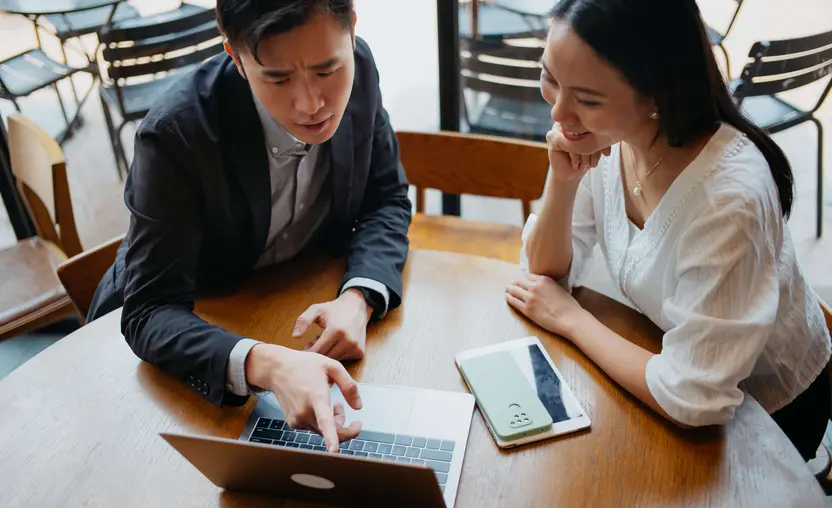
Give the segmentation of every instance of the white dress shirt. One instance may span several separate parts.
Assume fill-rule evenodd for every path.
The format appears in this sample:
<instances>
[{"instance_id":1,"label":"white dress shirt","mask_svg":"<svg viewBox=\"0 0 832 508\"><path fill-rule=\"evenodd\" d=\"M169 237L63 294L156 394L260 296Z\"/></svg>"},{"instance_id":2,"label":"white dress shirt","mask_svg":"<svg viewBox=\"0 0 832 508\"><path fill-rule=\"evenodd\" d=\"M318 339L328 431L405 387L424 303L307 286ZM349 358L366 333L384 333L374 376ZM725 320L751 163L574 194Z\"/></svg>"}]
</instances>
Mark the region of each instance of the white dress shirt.
<instances>
[{"instance_id":1,"label":"white dress shirt","mask_svg":"<svg viewBox=\"0 0 832 508\"><path fill-rule=\"evenodd\" d=\"M256 268L279 264L292 258L301 252L317 234L330 211L331 197L331 185L329 180L330 162L320 145L308 145L296 139L271 117L255 96L254 100L263 129L269 164L272 210L268 235L264 251L258 261ZM259 342L245 337L237 343L230 353L227 370L227 390L237 395L247 395L253 393L246 380L245 362L249 352ZM372 279L358 277L348 280L340 291L358 287L373 290L381 294L385 303L384 314L389 305L389 289L382 283Z\"/></svg>"},{"instance_id":2,"label":"white dress shirt","mask_svg":"<svg viewBox=\"0 0 832 508\"><path fill-rule=\"evenodd\" d=\"M647 364L646 383L655 400L674 419L692 426L727 423L743 400L743 391L753 396L770 414L786 405L807 388L830 359L830 338L819 306L796 261L793 243L783 219L777 189L767 162L755 145L742 133L724 123L694 161L675 180L640 230L626 216L618 144L596 169L590 170L580 184L573 212L573 258L569 277L560 282L569 290L579 283L590 267L593 248L598 243L614 282L631 304L664 330L661 353L652 357ZM532 215L524 230L524 241L537 218ZM528 267L524 246L520 263Z\"/></svg>"}]
</instances>

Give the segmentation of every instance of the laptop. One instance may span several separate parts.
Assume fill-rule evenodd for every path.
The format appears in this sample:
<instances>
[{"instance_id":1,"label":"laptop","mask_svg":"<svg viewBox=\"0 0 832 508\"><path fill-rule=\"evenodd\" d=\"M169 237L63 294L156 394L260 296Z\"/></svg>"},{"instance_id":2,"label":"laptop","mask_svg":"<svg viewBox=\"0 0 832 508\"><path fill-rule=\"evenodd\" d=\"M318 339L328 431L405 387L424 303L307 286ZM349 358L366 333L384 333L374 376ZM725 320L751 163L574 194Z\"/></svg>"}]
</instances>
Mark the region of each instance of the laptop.
<instances>
[{"instance_id":1,"label":"laptop","mask_svg":"<svg viewBox=\"0 0 832 508\"><path fill-rule=\"evenodd\" d=\"M327 452L321 436L308 431L290 429L274 394L261 396L238 440L163 433L163 438L217 486L230 490L265 493L282 497L353 506L384 506L397 505L453 508L456 496L475 403L472 394L395 386L358 384L364 408L358 412L350 408L335 385L331 392L332 403L343 402L347 421L360 420L363 432L356 438L342 443L338 455Z\"/></svg>"}]
</instances>

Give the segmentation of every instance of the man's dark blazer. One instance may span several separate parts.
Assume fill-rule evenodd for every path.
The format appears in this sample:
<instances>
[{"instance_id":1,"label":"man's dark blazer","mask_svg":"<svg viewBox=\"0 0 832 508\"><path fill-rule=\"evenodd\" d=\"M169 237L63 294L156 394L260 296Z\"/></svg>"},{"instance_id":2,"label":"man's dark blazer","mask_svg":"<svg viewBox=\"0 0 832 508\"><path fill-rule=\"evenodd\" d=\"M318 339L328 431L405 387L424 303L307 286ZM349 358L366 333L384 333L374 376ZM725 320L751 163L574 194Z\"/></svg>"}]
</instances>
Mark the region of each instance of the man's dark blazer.
<instances>
[{"instance_id":1,"label":"man's dark blazer","mask_svg":"<svg viewBox=\"0 0 832 508\"><path fill-rule=\"evenodd\" d=\"M265 249L271 216L270 178L264 134L249 87L228 55L217 56L180 80L158 100L137 131L133 164L124 189L125 202L131 213L130 227L116 260L99 284L88 316L92 320L123 305L121 331L137 356L182 380L214 404L239 405L247 400L225 391L229 353L241 337L207 323L193 313L195 296L202 290L238 280L252 269ZM351 97L337 132L322 148L330 153L331 209L320 236L329 251L348 255L343 283L354 277L365 277L384 283L390 291L390 310L401 304L402 271L407 255L411 208L406 177L399 159L398 145L381 100L376 66L366 42L356 39L355 76Z\"/></svg>"}]
</instances>

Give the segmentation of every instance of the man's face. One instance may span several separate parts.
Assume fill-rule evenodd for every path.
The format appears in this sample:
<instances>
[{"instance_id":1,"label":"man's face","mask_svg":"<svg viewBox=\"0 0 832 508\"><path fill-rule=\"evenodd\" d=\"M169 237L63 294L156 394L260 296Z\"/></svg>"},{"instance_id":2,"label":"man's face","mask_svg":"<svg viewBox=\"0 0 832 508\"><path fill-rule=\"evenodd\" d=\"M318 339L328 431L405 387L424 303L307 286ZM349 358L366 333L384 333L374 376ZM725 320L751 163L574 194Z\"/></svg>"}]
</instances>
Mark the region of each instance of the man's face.
<instances>
[{"instance_id":1,"label":"man's face","mask_svg":"<svg viewBox=\"0 0 832 508\"><path fill-rule=\"evenodd\" d=\"M254 93L271 116L298 140L310 144L322 144L331 138L337 130L350 97L354 78L354 48L353 35L331 14L315 15L304 25L285 33L269 36L262 40L258 49L260 64L247 49L234 53L227 44L225 49L231 53L240 72L248 81Z\"/></svg>"}]
</instances>

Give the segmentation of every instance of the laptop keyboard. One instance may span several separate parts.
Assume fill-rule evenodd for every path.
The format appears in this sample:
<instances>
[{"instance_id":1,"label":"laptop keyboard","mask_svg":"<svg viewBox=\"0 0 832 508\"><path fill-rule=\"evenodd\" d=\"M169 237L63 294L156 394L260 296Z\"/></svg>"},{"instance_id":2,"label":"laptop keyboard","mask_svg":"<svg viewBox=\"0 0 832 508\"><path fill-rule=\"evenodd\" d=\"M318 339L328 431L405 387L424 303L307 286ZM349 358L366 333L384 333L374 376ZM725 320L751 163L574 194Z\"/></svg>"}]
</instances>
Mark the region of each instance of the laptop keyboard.
<instances>
[{"instance_id":1,"label":"laptop keyboard","mask_svg":"<svg viewBox=\"0 0 832 508\"><path fill-rule=\"evenodd\" d=\"M427 466L433 469L443 492L446 483L455 446L455 441L369 431L362 431L356 438L340 444L339 454L356 456L379 460ZM256 426L249 437L249 441L259 443L323 452L328 452L321 436L311 431L291 429L283 420L263 418L257 420Z\"/></svg>"}]
</instances>

